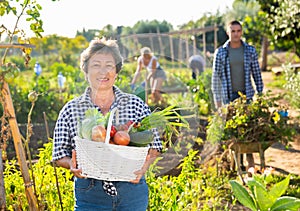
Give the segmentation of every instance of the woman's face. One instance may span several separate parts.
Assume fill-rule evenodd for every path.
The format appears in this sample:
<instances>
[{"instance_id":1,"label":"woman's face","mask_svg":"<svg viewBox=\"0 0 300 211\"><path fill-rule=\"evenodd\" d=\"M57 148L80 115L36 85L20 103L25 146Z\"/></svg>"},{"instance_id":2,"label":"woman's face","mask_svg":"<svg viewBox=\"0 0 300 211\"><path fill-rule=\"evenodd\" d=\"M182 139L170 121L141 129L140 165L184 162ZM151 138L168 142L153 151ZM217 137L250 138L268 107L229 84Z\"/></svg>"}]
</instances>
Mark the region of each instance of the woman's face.
<instances>
[{"instance_id":1,"label":"woman's face","mask_svg":"<svg viewBox=\"0 0 300 211\"><path fill-rule=\"evenodd\" d=\"M117 76L116 69L116 65L113 56L110 54L94 54L90 59L88 63L87 79L89 83L93 90L104 90L111 89L114 84L115 80Z\"/></svg>"},{"instance_id":2,"label":"woman's face","mask_svg":"<svg viewBox=\"0 0 300 211\"><path fill-rule=\"evenodd\" d=\"M150 61L151 57L151 55L149 54L143 54L143 57L144 61Z\"/></svg>"}]
</instances>

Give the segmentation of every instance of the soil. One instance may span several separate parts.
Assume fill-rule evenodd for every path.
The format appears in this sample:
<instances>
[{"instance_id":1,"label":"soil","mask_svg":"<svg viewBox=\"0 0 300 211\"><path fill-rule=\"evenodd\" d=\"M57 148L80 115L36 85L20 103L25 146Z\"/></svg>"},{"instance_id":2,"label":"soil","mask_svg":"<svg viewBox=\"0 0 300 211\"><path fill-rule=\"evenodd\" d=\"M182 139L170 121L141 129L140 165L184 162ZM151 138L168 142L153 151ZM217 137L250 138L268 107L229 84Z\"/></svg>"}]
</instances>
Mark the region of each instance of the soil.
<instances>
[{"instance_id":1,"label":"soil","mask_svg":"<svg viewBox=\"0 0 300 211\"><path fill-rule=\"evenodd\" d=\"M290 142L288 148L283 145L279 143L274 144L265 151L265 161L266 167L273 167L277 173L289 174L289 173L293 174L300 175L300 135L298 129L298 134L294 137L293 142ZM275 76L273 72L263 72L262 75L265 86L265 91L271 90L274 95L278 93L283 94L284 90L272 88L268 85L272 80L273 82ZM296 109L289 108L289 116L294 119L298 118L299 122L299 110L294 110ZM255 163L259 168L260 165L260 161L258 153L254 153ZM283 104L289 105L287 101L281 99L280 103L285 103Z\"/></svg>"}]
</instances>

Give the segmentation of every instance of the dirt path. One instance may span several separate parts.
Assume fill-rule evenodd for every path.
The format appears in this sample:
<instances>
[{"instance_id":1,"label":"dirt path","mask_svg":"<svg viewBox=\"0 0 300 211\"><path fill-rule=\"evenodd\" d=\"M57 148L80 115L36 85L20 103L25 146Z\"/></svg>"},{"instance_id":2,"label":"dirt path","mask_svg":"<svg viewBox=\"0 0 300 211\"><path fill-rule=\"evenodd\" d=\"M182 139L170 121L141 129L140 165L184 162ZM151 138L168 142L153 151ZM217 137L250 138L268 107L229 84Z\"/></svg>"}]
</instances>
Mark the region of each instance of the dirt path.
<instances>
[{"instance_id":1,"label":"dirt path","mask_svg":"<svg viewBox=\"0 0 300 211\"><path fill-rule=\"evenodd\" d=\"M300 175L300 134L297 134L295 137L293 142L290 142L290 145L287 150L286 147L279 143L274 144L265 151L265 162L267 167L271 167L275 168L276 172L286 174L291 173L295 174ZM265 91L269 89L275 94L278 93L283 93L284 91L280 89L276 89L268 87L268 83L274 80L272 72L263 72L263 79L265 86ZM289 110L289 114L291 117L295 117L299 116L299 111L293 110ZM255 164L259 166L260 162L259 156L256 152L254 155L255 160ZM285 100L281 102L288 104Z\"/></svg>"}]
</instances>

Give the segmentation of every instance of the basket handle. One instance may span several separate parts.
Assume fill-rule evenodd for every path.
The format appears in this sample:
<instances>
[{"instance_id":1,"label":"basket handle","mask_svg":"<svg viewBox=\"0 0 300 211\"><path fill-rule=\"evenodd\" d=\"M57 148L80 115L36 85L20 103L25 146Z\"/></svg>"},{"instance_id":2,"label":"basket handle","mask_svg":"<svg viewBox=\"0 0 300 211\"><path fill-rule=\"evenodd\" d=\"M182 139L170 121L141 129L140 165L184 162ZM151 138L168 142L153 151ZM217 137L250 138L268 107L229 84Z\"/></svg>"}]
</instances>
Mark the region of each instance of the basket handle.
<instances>
[{"instance_id":1,"label":"basket handle","mask_svg":"<svg viewBox=\"0 0 300 211\"><path fill-rule=\"evenodd\" d=\"M114 115L117 110L117 107L116 107L111 110L108 122L106 135L105 142L107 144L109 144L110 137L110 133L113 119Z\"/></svg>"}]
</instances>

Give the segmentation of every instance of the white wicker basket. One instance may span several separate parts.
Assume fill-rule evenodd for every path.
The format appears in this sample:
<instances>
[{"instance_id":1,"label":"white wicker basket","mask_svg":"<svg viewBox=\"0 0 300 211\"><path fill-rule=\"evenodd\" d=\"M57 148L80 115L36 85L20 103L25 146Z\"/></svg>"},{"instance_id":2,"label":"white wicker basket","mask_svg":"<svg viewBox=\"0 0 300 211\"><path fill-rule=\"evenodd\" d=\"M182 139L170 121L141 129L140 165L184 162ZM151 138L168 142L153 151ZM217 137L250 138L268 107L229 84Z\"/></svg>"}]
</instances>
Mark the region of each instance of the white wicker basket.
<instances>
[{"instance_id":1,"label":"white wicker basket","mask_svg":"<svg viewBox=\"0 0 300 211\"><path fill-rule=\"evenodd\" d=\"M107 134L106 138L105 143L101 142L97 142L80 138L81 137L75 137L76 152L76 156L78 167L82 169L82 175L83 175L89 178L93 178L102 180L115 181L127 181L134 180L136 176L134 172L141 169L145 161L148 151L148 147L141 147L125 146L109 144L110 132L113 116L116 110L115 108L111 112L107 128Z\"/></svg>"}]
</instances>

